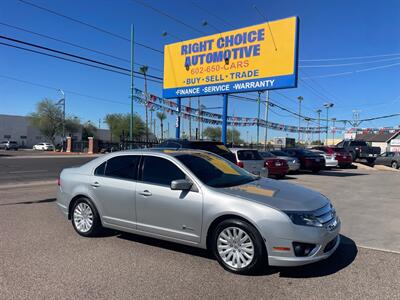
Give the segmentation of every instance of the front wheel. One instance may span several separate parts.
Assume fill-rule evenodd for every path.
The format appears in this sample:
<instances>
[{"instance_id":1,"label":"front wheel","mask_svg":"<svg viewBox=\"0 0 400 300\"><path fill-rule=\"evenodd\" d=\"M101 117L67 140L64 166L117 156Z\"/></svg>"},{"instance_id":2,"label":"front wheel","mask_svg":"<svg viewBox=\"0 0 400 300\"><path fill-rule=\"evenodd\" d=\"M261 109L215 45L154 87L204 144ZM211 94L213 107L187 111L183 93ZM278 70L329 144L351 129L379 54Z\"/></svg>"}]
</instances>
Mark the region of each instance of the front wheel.
<instances>
[{"instance_id":1,"label":"front wheel","mask_svg":"<svg viewBox=\"0 0 400 300\"><path fill-rule=\"evenodd\" d=\"M256 228L244 221L237 219L229 219L221 222L215 229L213 236L213 253L217 260L223 268L233 273L240 274L250 274L255 273L262 268L267 266L267 252L262 238Z\"/></svg>"},{"instance_id":2,"label":"front wheel","mask_svg":"<svg viewBox=\"0 0 400 300\"><path fill-rule=\"evenodd\" d=\"M98 212L92 203L88 199L84 198L79 198L75 203L72 209L72 213L71 220L74 228L77 233L85 237L89 237L98 236L101 232L102 228L101 223Z\"/></svg>"},{"instance_id":3,"label":"front wheel","mask_svg":"<svg viewBox=\"0 0 400 300\"><path fill-rule=\"evenodd\" d=\"M397 169L399 168L397 167L399 167L397 162L395 161L393 161L391 165L392 168Z\"/></svg>"}]
</instances>

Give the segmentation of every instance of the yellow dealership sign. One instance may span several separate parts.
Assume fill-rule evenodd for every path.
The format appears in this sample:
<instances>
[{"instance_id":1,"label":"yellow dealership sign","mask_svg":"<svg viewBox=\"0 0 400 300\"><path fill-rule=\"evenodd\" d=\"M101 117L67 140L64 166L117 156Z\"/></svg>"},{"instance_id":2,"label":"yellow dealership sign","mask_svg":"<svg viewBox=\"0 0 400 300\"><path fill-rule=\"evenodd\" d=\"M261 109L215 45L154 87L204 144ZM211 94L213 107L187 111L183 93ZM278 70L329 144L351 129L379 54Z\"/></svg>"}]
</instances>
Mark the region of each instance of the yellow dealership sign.
<instances>
[{"instance_id":1,"label":"yellow dealership sign","mask_svg":"<svg viewBox=\"0 0 400 300\"><path fill-rule=\"evenodd\" d=\"M261 24L172 44L166 45L164 49L164 70L163 97L172 98L243 92L296 87L297 83L298 22L298 17L293 17L270 22Z\"/></svg>"}]
</instances>

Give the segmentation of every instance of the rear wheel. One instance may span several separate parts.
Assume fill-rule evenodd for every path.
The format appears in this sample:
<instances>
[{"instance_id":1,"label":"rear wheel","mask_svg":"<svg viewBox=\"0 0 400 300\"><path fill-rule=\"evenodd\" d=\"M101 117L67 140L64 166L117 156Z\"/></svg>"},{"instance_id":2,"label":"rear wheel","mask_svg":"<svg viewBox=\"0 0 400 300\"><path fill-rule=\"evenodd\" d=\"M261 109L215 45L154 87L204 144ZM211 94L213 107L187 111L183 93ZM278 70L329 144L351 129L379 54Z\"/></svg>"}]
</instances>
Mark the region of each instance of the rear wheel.
<instances>
[{"instance_id":1,"label":"rear wheel","mask_svg":"<svg viewBox=\"0 0 400 300\"><path fill-rule=\"evenodd\" d=\"M374 166L375 160L374 158L369 158L368 157L367 162L369 166Z\"/></svg>"},{"instance_id":2,"label":"rear wheel","mask_svg":"<svg viewBox=\"0 0 400 300\"><path fill-rule=\"evenodd\" d=\"M256 228L244 221L237 219L229 219L223 221L217 225L213 234L213 239L212 250L217 260L223 268L233 273L242 274L250 274L258 272L262 268L267 266L267 254L263 240Z\"/></svg>"},{"instance_id":3,"label":"rear wheel","mask_svg":"<svg viewBox=\"0 0 400 300\"><path fill-rule=\"evenodd\" d=\"M395 161L393 161L391 165L392 168L397 169L399 168L397 167L399 167L397 162Z\"/></svg>"},{"instance_id":4,"label":"rear wheel","mask_svg":"<svg viewBox=\"0 0 400 300\"><path fill-rule=\"evenodd\" d=\"M72 214L71 219L73 226L77 233L85 237L90 237L97 236L101 233L102 229L101 222L97 211L93 204L89 200L85 198L79 198L75 203L72 209Z\"/></svg>"}]
</instances>

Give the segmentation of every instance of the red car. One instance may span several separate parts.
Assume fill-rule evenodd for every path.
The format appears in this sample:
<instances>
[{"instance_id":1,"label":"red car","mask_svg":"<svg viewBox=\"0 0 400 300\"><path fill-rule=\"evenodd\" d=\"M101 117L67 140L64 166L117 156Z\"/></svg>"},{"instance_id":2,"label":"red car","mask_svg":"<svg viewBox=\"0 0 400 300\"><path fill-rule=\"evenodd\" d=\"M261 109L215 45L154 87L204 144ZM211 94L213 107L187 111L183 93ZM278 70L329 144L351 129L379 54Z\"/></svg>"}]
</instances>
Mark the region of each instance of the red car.
<instances>
[{"instance_id":1,"label":"red car","mask_svg":"<svg viewBox=\"0 0 400 300\"><path fill-rule=\"evenodd\" d=\"M342 148L323 146L320 146L312 148L318 150L319 150L331 155L334 155L336 160L338 161L338 166L341 167L349 167L352 163L352 158L351 154L346 151L346 150Z\"/></svg>"},{"instance_id":2,"label":"red car","mask_svg":"<svg viewBox=\"0 0 400 300\"><path fill-rule=\"evenodd\" d=\"M274 176L277 178L283 178L287 175L289 171L289 167L286 161L287 160L272 157L265 159L265 166L267 167L268 171L268 176Z\"/></svg>"}]
</instances>

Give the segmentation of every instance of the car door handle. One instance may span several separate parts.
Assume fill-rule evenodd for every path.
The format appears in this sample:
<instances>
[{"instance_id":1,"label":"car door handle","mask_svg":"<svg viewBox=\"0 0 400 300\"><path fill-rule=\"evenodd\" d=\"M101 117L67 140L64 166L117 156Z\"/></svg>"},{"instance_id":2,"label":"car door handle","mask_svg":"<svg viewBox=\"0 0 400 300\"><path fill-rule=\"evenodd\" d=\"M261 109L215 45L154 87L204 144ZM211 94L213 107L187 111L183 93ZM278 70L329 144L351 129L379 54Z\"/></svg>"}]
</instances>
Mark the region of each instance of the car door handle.
<instances>
[{"instance_id":1,"label":"car door handle","mask_svg":"<svg viewBox=\"0 0 400 300\"><path fill-rule=\"evenodd\" d=\"M99 182L95 182L91 184L91 186L96 187L100 187L100 186Z\"/></svg>"},{"instance_id":2,"label":"car door handle","mask_svg":"<svg viewBox=\"0 0 400 300\"><path fill-rule=\"evenodd\" d=\"M146 196L150 196L153 194L147 190L143 190L145 191L139 192L140 195Z\"/></svg>"}]
</instances>

